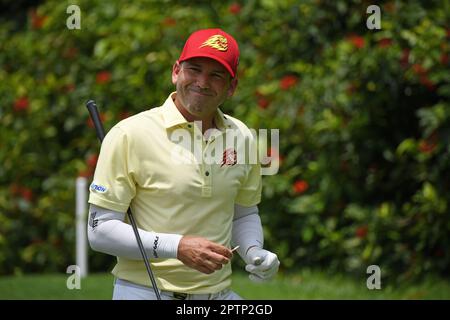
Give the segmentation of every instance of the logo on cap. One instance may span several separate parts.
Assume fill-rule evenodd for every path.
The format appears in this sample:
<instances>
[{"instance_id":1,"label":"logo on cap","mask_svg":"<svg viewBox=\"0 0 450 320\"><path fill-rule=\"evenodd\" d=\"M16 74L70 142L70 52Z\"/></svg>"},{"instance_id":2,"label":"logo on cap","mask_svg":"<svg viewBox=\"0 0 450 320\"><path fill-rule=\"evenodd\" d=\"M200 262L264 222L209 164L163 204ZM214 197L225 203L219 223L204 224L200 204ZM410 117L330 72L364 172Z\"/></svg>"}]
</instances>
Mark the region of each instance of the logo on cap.
<instances>
[{"instance_id":1,"label":"logo on cap","mask_svg":"<svg viewBox=\"0 0 450 320\"><path fill-rule=\"evenodd\" d=\"M199 48L205 47L208 46L212 48L216 49L220 51L227 51L228 47L227 40L224 36L220 35L214 35L210 37L204 42L202 44Z\"/></svg>"}]
</instances>

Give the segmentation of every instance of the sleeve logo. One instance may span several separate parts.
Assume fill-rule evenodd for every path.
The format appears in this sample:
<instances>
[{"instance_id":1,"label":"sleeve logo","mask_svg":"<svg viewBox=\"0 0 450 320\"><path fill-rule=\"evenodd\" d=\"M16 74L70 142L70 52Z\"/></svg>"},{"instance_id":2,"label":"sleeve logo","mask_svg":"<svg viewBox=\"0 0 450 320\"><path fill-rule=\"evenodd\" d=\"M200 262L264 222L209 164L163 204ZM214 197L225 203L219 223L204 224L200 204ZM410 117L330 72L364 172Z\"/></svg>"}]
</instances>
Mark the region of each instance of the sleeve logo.
<instances>
[{"instance_id":1,"label":"sleeve logo","mask_svg":"<svg viewBox=\"0 0 450 320\"><path fill-rule=\"evenodd\" d=\"M101 193L105 193L107 190L108 189L104 186L94 183L93 182L90 186L90 190L93 191L95 191Z\"/></svg>"}]
</instances>

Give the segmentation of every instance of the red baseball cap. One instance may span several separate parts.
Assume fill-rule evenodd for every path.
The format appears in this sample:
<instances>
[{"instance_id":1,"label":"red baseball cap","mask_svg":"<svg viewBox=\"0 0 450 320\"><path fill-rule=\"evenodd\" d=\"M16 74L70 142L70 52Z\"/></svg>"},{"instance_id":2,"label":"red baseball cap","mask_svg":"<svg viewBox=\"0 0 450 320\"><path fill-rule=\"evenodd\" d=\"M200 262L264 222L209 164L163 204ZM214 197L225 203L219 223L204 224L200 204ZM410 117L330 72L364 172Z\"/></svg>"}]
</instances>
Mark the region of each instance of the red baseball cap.
<instances>
[{"instance_id":1,"label":"red baseball cap","mask_svg":"<svg viewBox=\"0 0 450 320\"><path fill-rule=\"evenodd\" d=\"M213 59L222 64L229 72L234 79L239 61L239 49L236 40L230 35L220 29L203 29L195 32L190 35L186 42L182 52L178 60L180 62L196 57L205 57Z\"/></svg>"}]
</instances>

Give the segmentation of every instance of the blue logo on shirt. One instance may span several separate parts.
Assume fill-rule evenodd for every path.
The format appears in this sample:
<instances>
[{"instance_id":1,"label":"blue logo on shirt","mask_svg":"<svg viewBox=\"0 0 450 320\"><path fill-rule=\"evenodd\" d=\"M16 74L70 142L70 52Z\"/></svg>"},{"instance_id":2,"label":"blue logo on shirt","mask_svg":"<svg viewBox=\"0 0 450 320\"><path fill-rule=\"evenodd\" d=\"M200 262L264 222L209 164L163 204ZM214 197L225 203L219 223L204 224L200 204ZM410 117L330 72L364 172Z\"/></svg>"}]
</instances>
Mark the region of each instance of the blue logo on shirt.
<instances>
[{"instance_id":1,"label":"blue logo on shirt","mask_svg":"<svg viewBox=\"0 0 450 320\"><path fill-rule=\"evenodd\" d=\"M96 191L101 193L105 193L107 190L108 189L104 186L93 183L92 183L90 187L90 188L92 191Z\"/></svg>"}]
</instances>

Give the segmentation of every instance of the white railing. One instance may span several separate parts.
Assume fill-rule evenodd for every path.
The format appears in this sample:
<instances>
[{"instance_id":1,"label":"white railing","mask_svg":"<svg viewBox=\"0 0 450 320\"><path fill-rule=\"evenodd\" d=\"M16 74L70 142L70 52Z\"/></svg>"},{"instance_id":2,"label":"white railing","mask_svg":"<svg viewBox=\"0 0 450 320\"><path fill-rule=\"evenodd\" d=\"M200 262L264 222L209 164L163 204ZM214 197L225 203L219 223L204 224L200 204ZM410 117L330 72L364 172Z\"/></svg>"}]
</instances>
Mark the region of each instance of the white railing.
<instances>
[{"instance_id":1,"label":"white railing","mask_svg":"<svg viewBox=\"0 0 450 320\"><path fill-rule=\"evenodd\" d=\"M76 180L76 264L80 269L80 277L86 277L88 273L87 236L87 224L86 219L88 215L87 204L87 179L84 177L78 177Z\"/></svg>"}]
</instances>

